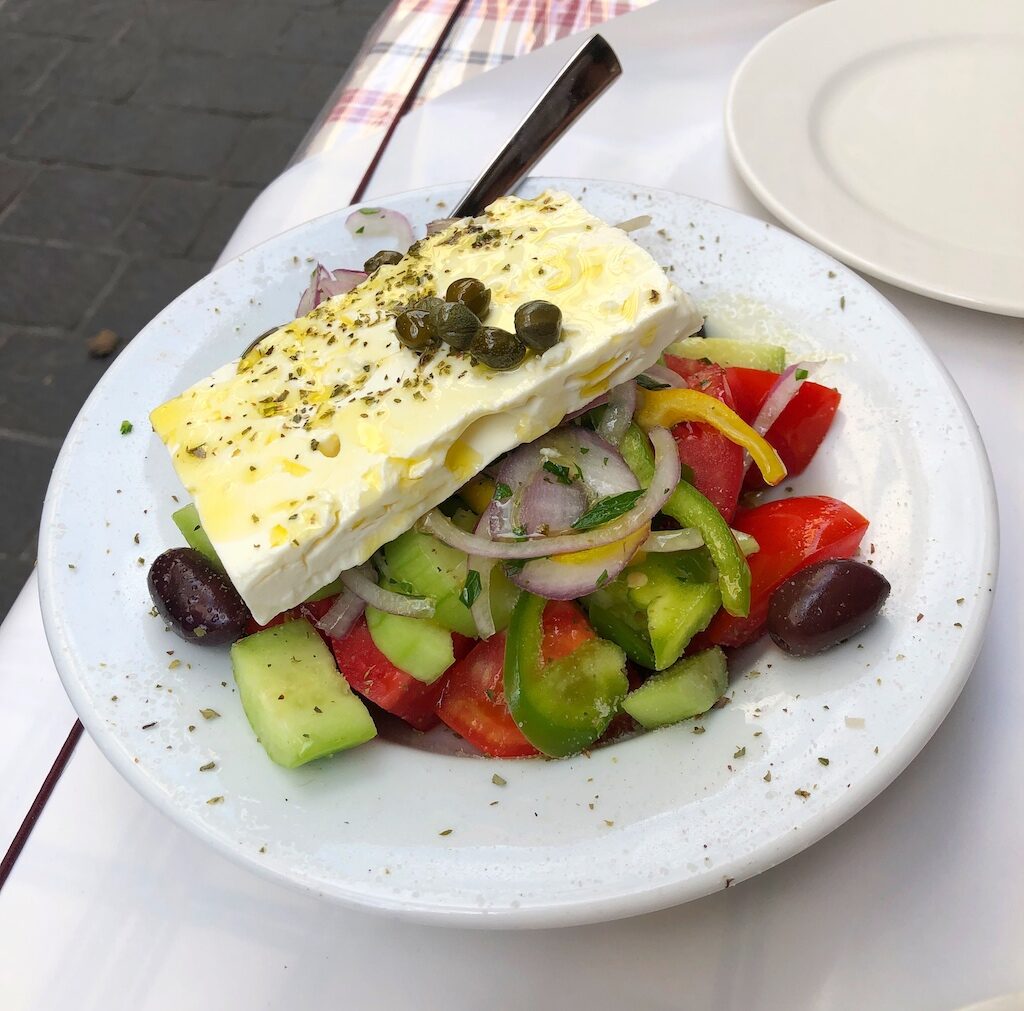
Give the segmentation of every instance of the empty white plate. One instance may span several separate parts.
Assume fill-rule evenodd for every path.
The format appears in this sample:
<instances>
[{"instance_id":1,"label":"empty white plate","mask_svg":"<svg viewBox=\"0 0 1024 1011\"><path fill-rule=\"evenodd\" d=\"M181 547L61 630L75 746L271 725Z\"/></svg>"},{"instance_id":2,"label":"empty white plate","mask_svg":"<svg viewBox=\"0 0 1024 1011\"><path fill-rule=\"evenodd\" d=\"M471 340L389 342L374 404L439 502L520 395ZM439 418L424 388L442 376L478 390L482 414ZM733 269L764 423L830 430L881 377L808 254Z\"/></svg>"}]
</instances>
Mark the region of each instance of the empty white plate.
<instances>
[{"instance_id":1,"label":"empty white plate","mask_svg":"<svg viewBox=\"0 0 1024 1011\"><path fill-rule=\"evenodd\" d=\"M1024 20L1024 5L1017 0L981 0L969 3L942 0L836 0L784 24L755 47L736 72L727 102L727 137L737 169L759 200L789 227L852 266L904 288L961 305L1016 316L1024 315Z\"/></svg>"}]
</instances>

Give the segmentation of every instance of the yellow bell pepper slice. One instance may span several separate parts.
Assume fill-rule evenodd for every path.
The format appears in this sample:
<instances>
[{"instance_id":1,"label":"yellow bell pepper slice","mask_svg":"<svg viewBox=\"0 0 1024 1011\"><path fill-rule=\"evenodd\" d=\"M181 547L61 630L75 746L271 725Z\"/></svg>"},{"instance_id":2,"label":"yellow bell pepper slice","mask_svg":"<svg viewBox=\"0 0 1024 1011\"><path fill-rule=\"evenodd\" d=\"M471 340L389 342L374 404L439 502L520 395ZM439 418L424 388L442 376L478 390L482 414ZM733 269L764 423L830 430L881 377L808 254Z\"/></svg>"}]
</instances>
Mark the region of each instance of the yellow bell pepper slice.
<instances>
[{"instance_id":1,"label":"yellow bell pepper slice","mask_svg":"<svg viewBox=\"0 0 1024 1011\"><path fill-rule=\"evenodd\" d=\"M491 502L495 489L495 482L483 474L479 474L462 486L458 493L459 497L477 514L482 514Z\"/></svg>"},{"instance_id":2,"label":"yellow bell pepper slice","mask_svg":"<svg viewBox=\"0 0 1024 1011\"><path fill-rule=\"evenodd\" d=\"M696 390L675 388L651 391L640 389L637 409L634 419L644 430L659 426L669 428L682 422L703 422L712 426L732 442L746 449L769 485L776 485L786 477L786 468L775 449L760 435L725 404L711 396Z\"/></svg>"}]
</instances>

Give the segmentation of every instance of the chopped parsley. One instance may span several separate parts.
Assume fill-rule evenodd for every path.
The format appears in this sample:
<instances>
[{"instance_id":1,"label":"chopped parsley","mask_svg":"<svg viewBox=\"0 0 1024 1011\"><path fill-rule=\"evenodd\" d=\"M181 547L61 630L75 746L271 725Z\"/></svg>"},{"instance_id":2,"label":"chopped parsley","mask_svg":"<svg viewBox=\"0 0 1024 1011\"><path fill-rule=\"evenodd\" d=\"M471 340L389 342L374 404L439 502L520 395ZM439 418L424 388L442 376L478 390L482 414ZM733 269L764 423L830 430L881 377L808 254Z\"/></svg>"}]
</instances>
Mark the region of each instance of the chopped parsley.
<instances>
[{"instance_id":1,"label":"chopped parsley","mask_svg":"<svg viewBox=\"0 0 1024 1011\"><path fill-rule=\"evenodd\" d=\"M796 369L795 376L796 380L801 381L806 379L809 374L808 370L804 369Z\"/></svg>"},{"instance_id":2,"label":"chopped parsley","mask_svg":"<svg viewBox=\"0 0 1024 1011\"><path fill-rule=\"evenodd\" d=\"M510 486L500 482L496 484L493 495L494 500L500 502L505 502L513 495Z\"/></svg>"},{"instance_id":3,"label":"chopped parsley","mask_svg":"<svg viewBox=\"0 0 1024 1011\"><path fill-rule=\"evenodd\" d=\"M654 391L663 390L669 388L669 384L664 383L660 383L645 374L640 374L635 380L637 385L647 390Z\"/></svg>"},{"instance_id":4,"label":"chopped parsley","mask_svg":"<svg viewBox=\"0 0 1024 1011\"><path fill-rule=\"evenodd\" d=\"M120 425L120 432L121 436L129 434L133 431L133 426L130 420L123 420Z\"/></svg>"},{"instance_id":5,"label":"chopped parsley","mask_svg":"<svg viewBox=\"0 0 1024 1011\"><path fill-rule=\"evenodd\" d=\"M572 525L575 530L589 530L603 525L632 510L643 493L643 488L602 498L597 501L578 518Z\"/></svg>"},{"instance_id":6,"label":"chopped parsley","mask_svg":"<svg viewBox=\"0 0 1024 1011\"><path fill-rule=\"evenodd\" d=\"M459 596L460 601L467 607L471 608L480 595L481 589L481 578L479 572L472 569L468 571L464 586Z\"/></svg>"},{"instance_id":7,"label":"chopped parsley","mask_svg":"<svg viewBox=\"0 0 1024 1011\"><path fill-rule=\"evenodd\" d=\"M568 466L557 464L550 460L545 460L543 464L543 470L554 475L560 483L567 485L572 483L572 479Z\"/></svg>"}]
</instances>

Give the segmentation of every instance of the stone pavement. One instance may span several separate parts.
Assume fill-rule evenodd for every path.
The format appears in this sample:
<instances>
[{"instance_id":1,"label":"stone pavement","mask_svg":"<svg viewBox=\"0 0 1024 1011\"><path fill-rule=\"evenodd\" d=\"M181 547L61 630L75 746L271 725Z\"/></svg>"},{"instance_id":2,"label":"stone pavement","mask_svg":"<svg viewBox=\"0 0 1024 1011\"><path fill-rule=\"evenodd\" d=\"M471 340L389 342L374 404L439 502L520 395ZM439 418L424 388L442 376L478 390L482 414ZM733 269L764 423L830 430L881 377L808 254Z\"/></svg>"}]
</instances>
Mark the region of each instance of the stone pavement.
<instances>
[{"instance_id":1,"label":"stone pavement","mask_svg":"<svg viewBox=\"0 0 1024 1011\"><path fill-rule=\"evenodd\" d=\"M207 271L253 198L286 164L389 0L0 0L0 619L5 614L33 565L41 503L61 441L87 395L112 359L89 358L85 340L103 328L116 332L122 348L160 309Z\"/></svg>"}]
</instances>

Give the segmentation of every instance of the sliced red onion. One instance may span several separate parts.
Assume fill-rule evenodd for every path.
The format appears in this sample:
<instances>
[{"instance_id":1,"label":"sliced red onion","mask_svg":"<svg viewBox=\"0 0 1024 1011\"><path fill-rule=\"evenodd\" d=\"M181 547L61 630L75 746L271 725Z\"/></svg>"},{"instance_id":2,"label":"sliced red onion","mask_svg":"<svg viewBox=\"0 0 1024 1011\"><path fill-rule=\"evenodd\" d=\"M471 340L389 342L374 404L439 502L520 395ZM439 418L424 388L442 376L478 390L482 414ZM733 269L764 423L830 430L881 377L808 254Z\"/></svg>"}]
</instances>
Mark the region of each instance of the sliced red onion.
<instances>
[{"instance_id":1,"label":"sliced red onion","mask_svg":"<svg viewBox=\"0 0 1024 1011\"><path fill-rule=\"evenodd\" d=\"M388 590L378 585L368 564L341 572L340 578L346 588L361 599L365 604L385 612L408 617L432 617L435 611L434 601L426 598L411 597Z\"/></svg>"},{"instance_id":2,"label":"sliced red onion","mask_svg":"<svg viewBox=\"0 0 1024 1011\"><path fill-rule=\"evenodd\" d=\"M801 385L811 369L819 363L815 362L801 362L790 366L780 375L770 390L758 414L750 426L762 436L766 433L799 391ZM749 452L745 451L743 461L743 474L746 474L752 462ZM800 377L796 377L799 371Z\"/></svg>"},{"instance_id":3,"label":"sliced red onion","mask_svg":"<svg viewBox=\"0 0 1024 1011\"><path fill-rule=\"evenodd\" d=\"M571 600L591 593L610 580L615 579L635 555L643 543L645 528L641 527L637 532L603 549L597 557L580 562L568 560L571 556L537 558L528 562L518 571L508 571L509 577L514 584L526 590L552 600Z\"/></svg>"},{"instance_id":4,"label":"sliced red onion","mask_svg":"<svg viewBox=\"0 0 1024 1011\"><path fill-rule=\"evenodd\" d=\"M341 638L347 635L358 619L364 612L366 604L363 600L350 590L346 588L337 598L331 608L317 623L318 628L326 634L334 638Z\"/></svg>"},{"instance_id":5,"label":"sliced red onion","mask_svg":"<svg viewBox=\"0 0 1024 1011\"><path fill-rule=\"evenodd\" d=\"M466 219L452 218L440 218L427 223L426 230L426 235L429 237L440 233L444 231L453 224Z\"/></svg>"},{"instance_id":6,"label":"sliced red onion","mask_svg":"<svg viewBox=\"0 0 1024 1011\"><path fill-rule=\"evenodd\" d=\"M589 403L565 416L562 423L573 421L589 412L589 411L608 403L610 393L606 393L589 402Z\"/></svg>"},{"instance_id":7,"label":"sliced red onion","mask_svg":"<svg viewBox=\"0 0 1024 1011\"><path fill-rule=\"evenodd\" d=\"M630 380L617 386L610 391L608 403L597 429L597 434L616 447L621 441L632 420L637 405L637 390L635 382Z\"/></svg>"},{"instance_id":8,"label":"sliced red onion","mask_svg":"<svg viewBox=\"0 0 1024 1011\"><path fill-rule=\"evenodd\" d=\"M331 271L318 262L311 275L310 284L301 295L296 312L297 317L305 316L325 300L352 290L368 276L364 271L343 269Z\"/></svg>"},{"instance_id":9,"label":"sliced red onion","mask_svg":"<svg viewBox=\"0 0 1024 1011\"><path fill-rule=\"evenodd\" d=\"M645 370L644 375L658 384L673 388L685 388L686 384L682 377L668 367L655 364Z\"/></svg>"},{"instance_id":10,"label":"sliced red onion","mask_svg":"<svg viewBox=\"0 0 1024 1011\"><path fill-rule=\"evenodd\" d=\"M364 207L352 212L347 218L345 224L351 235L371 236L386 235L396 238L395 248L404 253L413 242L413 230L408 218L399 212L385 208L375 207Z\"/></svg>"},{"instance_id":11,"label":"sliced red onion","mask_svg":"<svg viewBox=\"0 0 1024 1011\"><path fill-rule=\"evenodd\" d=\"M643 545L643 551L650 553L663 553L695 549L703 546L704 540L699 530L695 528L685 528L674 530L658 531L651 534ZM732 532L744 556L756 553L760 548L755 538L745 532L733 529Z\"/></svg>"},{"instance_id":12,"label":"sliced red onion","mask_svg":"<svg viewBox=\"0 0 1024 1011\"><path fill-rule=\"evenodd\" d=\"M468 533L460 529L437 509L432 510L417 523L418 528L469 554L509 560L535 558L586 550L607 545L623 539L651 521L667 500L680 480L680 464L674 440L665 428L653 428L649 434L655 453L655 468L650 485L630 512L601 527L575 534L533 538L525 541L496 541L481 535Z\"/></svg>"},{"instance_id":13,"label":"sliced red onion","mask_svg":"<svg viewBox=\"0 0 1024 1011\"><path fill-rule=\"evenodd\" d=\"M617 450L593 432L579 427L562 425L531 443L522 446L506 456L497 472L496 481L508 488L510 495L503 503L493 499L483 515L492 539L515 537L515 530L525 528L528 535L537 534L543 526L557 532L567 529L595 499L639 488L635 476ZM572 482L564 485L543 466L547 460L568 468ZM579 511L571 515L580 503L580 492L587 496Z\"/></svg>"},{"instance_id":14,"label":"sliced red onion","mask_svg":"<svg viewBox=\"0 0 1024 1011\"><path fill-rule=\"evenodd\" d=\"M640 215L616 224L614 227L627 233L649 226L652 222L652 217L649 215Z\"/></svg>"},{"instance_id":15,"label":"sliced red onion","mask_svg":"<svg viewBox=\"0 0 1024 1011\"><path fill-rule=\"evenodd\" d=\"M541 469L522 490L516 517L528 536L563 533L569 531L574 523L589 507L589 498L586 488L578 482L567 485L561 483L553 476Z\"/></svg>"}]
</instances>

